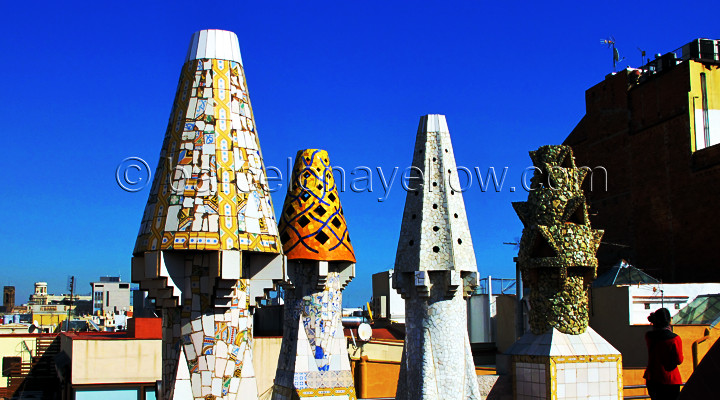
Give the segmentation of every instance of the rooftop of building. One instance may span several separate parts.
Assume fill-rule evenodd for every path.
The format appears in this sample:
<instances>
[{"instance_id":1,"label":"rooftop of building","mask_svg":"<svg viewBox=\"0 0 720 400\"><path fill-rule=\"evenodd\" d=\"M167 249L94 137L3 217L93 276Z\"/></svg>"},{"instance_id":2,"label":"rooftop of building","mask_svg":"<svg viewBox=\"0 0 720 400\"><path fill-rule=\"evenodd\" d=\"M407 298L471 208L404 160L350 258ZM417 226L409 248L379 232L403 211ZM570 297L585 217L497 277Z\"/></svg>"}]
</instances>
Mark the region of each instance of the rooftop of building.
<instances>
[{"instance_id":1,"label":"rooftop of building","mask_svg":"<svg viewBox=\"0 0 720 400\"><path fill-rule=\"evenodd\" d=\"M597 278L593 283L593 287L601 287L619 285L648 284L656 284L661 282L659 280L647 274L641 270L629 264L625 260L621 260L619 263L606 272L597 277Z\"/></svg>"},{"instance_id":2,"label":"rooftop of building","mask_svg":"<svg viewBox=\"0 0 720 400\"><path fill-rule=\"evenodd\" d=\"M700 325L709 325L714 327L720 323L720 294L708 294L697 296L694 300L680 310L673 318L673 324Z\"/></svg>"}]
</instances>

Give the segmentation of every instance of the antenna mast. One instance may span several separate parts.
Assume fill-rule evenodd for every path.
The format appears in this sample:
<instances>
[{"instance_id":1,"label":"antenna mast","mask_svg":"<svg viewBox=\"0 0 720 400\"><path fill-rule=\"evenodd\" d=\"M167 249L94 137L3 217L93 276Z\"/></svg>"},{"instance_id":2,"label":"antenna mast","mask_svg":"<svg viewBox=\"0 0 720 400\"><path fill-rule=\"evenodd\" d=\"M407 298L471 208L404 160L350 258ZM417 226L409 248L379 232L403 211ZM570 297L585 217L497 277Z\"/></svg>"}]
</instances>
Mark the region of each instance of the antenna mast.
<instances>
[{"instance_id":1,"label":"antenna mast","mask_svg":"<svg viewBox=\"0 0 720 400\"><path fill-rule=\"evenodd\" d=\"M620 59L619 53L615 45L616 43L614 36L611 35L609 38L601 40L601 44L606 44L608 48L612 48L613 62L613 72L616 72L617 63L623 60L624 58Z\"/></svg>"},{"instance_id":2,"label":"antenna mast","mask_svg":"<svg viewBox=\"0 0 720 400\"><path fill-rule=\"evenodd\" d=\"M73 303L74 293L74 276L70 276L68 282L68 288L70 291L70 296L67 316L66 323L66 331L70 331L70 320L72 307Z\"/></svg>"}]
</instances>

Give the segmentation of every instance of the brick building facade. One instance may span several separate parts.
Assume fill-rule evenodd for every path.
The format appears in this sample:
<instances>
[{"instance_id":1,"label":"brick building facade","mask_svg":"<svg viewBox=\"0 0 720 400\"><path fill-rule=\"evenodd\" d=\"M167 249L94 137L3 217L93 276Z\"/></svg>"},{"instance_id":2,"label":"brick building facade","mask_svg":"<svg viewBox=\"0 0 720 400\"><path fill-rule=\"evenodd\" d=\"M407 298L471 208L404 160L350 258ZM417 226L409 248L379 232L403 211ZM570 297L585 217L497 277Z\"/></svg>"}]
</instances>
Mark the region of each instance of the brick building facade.
<instances>
[{"instance_id":1,"label":"brick building facade","mask_svg":"<svg viewBox=\"0 0 720 400\"><path fill-rule=\"evenodd\" d=\"M592 190L586 187L593 227L606 230L598 254L601 274L622 258L665 282L716 282L720 280L720 228L720 206L720 141L720 41L698 39L673 52L657 58L640 69L628 69L609 75L601 82L586 91L586 114L563 143L573 147L578 166L584 165L593 168ZM605 179L603 168L608 172Z\"/></svg>"}]
</instances>

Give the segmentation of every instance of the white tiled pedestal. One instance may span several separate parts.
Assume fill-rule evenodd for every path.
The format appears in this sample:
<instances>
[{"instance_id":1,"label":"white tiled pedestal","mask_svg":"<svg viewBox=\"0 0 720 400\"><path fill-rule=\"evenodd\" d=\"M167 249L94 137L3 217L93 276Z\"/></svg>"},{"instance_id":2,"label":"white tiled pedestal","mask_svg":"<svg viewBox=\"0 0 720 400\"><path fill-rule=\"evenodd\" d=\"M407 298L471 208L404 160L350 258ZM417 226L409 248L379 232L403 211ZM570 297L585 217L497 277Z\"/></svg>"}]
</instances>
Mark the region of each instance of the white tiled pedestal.
<instances>
[{"instance_id":1,"label":"white tiled pedestal","mask_svg":"<svg viewBox=\"0 0 720 400\"><path fill-rule=\"evenodd\" d=\"M620 353L589 327L586 332L580 335L571 335L562 333L554 329L542 335L526 334L505 352L512 357L513 389L515 399L552 400L577 400L582 399L605 400L619 400L623 399L622 380L622 359Z\"/></svg>"}]
</instances>

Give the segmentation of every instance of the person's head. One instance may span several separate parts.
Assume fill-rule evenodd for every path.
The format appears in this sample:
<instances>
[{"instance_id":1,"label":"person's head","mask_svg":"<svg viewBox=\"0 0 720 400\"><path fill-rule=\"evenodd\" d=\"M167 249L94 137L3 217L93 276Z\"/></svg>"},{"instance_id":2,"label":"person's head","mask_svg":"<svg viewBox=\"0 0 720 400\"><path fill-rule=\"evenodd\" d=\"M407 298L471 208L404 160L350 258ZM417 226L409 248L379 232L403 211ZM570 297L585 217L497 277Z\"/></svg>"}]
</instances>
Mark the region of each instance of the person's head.
<instances>
[{"instance_id":1,"label":"person's head","mask_svg":"<svg viewBox=\"0 0 720 400\"><path fill-rule=\"evenodd\" d=\"M660 308L648 316L648 321L652 324L654 328L665 328L670 326L671 318L669 310L666 308Z\"/></svg>"}]
</instances>

